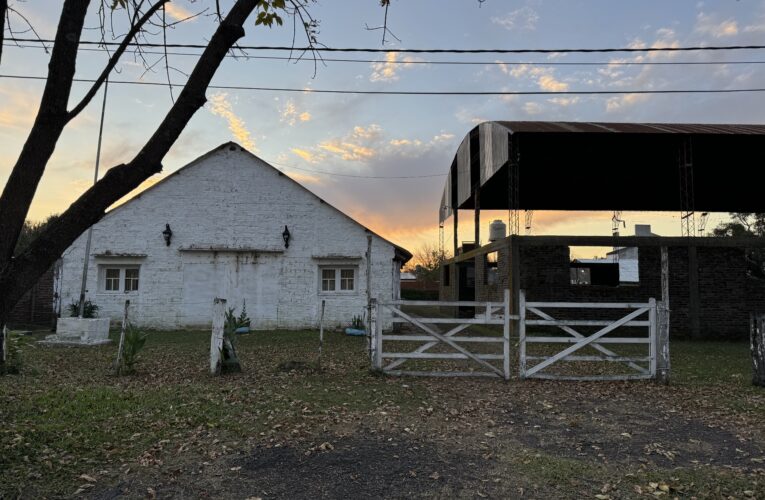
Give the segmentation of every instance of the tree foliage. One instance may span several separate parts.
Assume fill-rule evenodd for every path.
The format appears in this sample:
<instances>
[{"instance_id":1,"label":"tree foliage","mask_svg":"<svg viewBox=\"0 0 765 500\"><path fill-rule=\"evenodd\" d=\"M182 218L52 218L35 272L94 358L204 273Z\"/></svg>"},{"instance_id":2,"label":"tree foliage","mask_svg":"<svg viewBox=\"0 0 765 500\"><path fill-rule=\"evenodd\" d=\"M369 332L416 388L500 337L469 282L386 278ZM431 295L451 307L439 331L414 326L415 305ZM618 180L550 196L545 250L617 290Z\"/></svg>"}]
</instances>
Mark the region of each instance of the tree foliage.
<instances>
[{"instance_id":1,"label":"tree foliage","mask_svg":"<svg viewBox=\"0 0 765 500\"><path fill-rule=\"evenodd\" d=\"M442 262L448 258L447 254L441 252L437 246L431 243L425 243L414 252L413 257L405 270L414 274L418 280L428 283L434 283L439 281L440 277L440 269Z\"/></svg>"},{"instance_id":2,"label":"tree foliage","mask_svg":"<svg viewBox=\"0 0 765 500\"><path fill-rule=\"evenodd\" d=\"M731 221L720 223L717 227L713 229L712 235L719 237L760 238L765 237L765 213L756 213L737 212L730 213ZM747 249L746 254L749 276L765 280L765 251L762 249Z\"/></svg>"}]
</instances>

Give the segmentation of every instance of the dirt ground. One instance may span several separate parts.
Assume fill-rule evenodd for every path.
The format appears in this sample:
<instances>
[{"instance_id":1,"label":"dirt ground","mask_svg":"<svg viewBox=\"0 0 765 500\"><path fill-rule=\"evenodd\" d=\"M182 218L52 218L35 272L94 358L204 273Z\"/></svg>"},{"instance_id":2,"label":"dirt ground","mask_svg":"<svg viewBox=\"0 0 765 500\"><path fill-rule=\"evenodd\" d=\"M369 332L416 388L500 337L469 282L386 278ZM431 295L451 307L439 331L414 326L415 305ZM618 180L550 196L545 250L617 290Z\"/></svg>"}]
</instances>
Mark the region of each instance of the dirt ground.
<instances>
[{"instance_id":1,"label":"dirt ground","mask_svg":"<svg viewBox=\"0 0 765 500\"><path fill-rule=\"evenodd\" d=\"M738 358L746 347L714 344L687 348L687 356L677 353L675 382L667 388L650 382L567 382L472 379L390 378L371 374L357 358L356 340L338 338L321 372L277 369L284 360L305 358L301 343L260 337L257 351L272 353L266 366L254 368L255 360L242 348L245 372L213 381L204 375L203 363L198 373L157 377L147 374L98 382L118 391L116 399L95 396L87 399L91 413L105 404L104 414L73 437L90 439L89 448L64 445L46 433L45 419L23 411L25 391L46 391L40 384L50 383L70 401L86 393L94 372L55 377L53 373L42 373L3 389L4 421L11 422L0 443L16 454L3 460L0 479L10 481L27 476L4 490L6 498L232 498L236 499L389 498L765 498L765 392L746 384L746 363ZM149 366L169 368L168 348L197 361L204 361L203 335L187 344L161 340L146 352L144 371ZM56 348L43 352L70 370L78 351ZM54 406L66 404L48 399L35 409L64 419ZM120 406L132 393L136 398Z\"/></svg>"}]
</instances>

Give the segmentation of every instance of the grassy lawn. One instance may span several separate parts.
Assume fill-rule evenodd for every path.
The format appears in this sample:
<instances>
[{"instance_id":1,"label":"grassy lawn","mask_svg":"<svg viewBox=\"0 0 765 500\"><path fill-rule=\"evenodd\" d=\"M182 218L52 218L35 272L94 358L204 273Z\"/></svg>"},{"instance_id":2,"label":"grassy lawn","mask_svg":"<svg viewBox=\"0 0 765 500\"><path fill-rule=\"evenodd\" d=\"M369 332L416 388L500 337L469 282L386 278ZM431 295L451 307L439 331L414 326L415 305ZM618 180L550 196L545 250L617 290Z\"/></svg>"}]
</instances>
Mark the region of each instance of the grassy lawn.
<instances>
[{"instance_id":1,"label":"grassy lawn","mask_svg":"<svg viewBox=\"0 0 765 500\"><path fill-rule=\"evenodd\" d=\"M115 346L80 348L26 346L22 374L0 378L0 498L149 496L170 497L261 497L306 498L318 496L533 497L571 497L626 498L638 496L765 497L765 391L750 386L751 367L746 344L672 342L672 386L664 387L649 383L569 383L530 381L412 379L388 378L369 373L364 339L328 333L321 368L316 367L317 332L292 332L258 332L238 339L243 373L214 378L208 376L209 332L151 332L134 376L116 378L109 373ZM283 369L287 362L305 362L292 370Z\"/></svg>"}]
</instances>

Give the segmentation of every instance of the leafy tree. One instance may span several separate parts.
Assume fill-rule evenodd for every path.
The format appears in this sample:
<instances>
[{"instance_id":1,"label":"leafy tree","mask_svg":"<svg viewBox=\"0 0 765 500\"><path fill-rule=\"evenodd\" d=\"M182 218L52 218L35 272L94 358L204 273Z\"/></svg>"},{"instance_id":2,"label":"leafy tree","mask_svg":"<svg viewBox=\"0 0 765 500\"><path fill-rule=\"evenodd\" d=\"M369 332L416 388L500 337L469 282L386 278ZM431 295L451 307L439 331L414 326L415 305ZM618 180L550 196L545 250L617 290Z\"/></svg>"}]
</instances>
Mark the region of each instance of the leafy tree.
<instances>
[{"instance_id":1,"label":"leafy tree","mask_svg":"<svg viewBox=\"0 0 765 500\"><path fill-rule=\"evenodd\" d=\"M255 11L254 25L279 26L283 24L283 16L292 18L298 28L303 30L311 50L317 42L318 24L307 9L314 0L231 0L230 9L223 13L220 0L208 0L213 7L217 24L212 34L200 34L208 42L181 91L156 130L130 161L113 167L95 184L86 191L57 218L46 225L33 239L22 244L23 250L16 252L34 195L58 141L68 124L87 107L128 50L132 50L142 57L141 44L153 36L166 40L165 7L169 0L63 0L60 4L61 12L50 54L47 77L35 120L0 197L0 365L5 361L2 332L8 314L22 296L72 243L89 227L100 220L108 207L136 188L146 179L162 170L162 161L192 117L206 102L205 91L224 58L245 34L244 24ZM69 106L78 53L85 22L91 3L99 16L101 40L118 40L119 45L110 54L109 60L93 84L79 101ZM0 0L0 56L6 32L17 33L9 22L14 13L25 23L28 19L6 0ZM36 33L30 24L28 31Z\"/></svg>"},{"instance_id":2,"label":"leafy tree","mask_svg":"<svg viewBox=\"0 0 765 500\"><path fill-rule=\"evenodd\" d=\"M411 272L421 281L434 283L439 281L440 277L440 269L442 262L448 258L447 254L442 254L437 246L431 243L427 243L422 245L414 252L413 257L405 271Z\"/></svg>"},{"instance_id":3,"label":"leafy tree","mask_svg":"<svg viewBox=\"0 0 765 500\"><path fill-rule=\"evenodd\" d=\"M720 237L744 237L760 238L765 237L765 213L739 213L730 213L731 220L727 222L721 223L713 230L712 235ZM756 278L765 279L765 251L762 249L747 249L746 255L749 275Z\"/></svg>"},{"instance_id":4,"label":"leafy tree","mask_svg":"<svg viewBox=\"0 0 765 500\"><path fill-rule=\"evenodd\" d=\"M28 220L24 222L15 248L14 255L18 255L24 250L45 230L48 225L57 219L57 215L51 215L42 221L36 222Z\"/></svg>"}]
</instances>

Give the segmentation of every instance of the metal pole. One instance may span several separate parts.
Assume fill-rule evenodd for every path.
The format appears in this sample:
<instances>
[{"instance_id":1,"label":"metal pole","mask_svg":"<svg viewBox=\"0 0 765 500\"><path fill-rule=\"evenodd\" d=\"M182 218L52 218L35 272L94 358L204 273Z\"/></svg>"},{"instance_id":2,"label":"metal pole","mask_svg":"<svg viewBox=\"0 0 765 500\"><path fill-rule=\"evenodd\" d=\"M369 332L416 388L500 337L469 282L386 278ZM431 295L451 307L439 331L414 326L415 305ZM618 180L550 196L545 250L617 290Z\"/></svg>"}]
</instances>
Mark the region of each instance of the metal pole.
<instances>
[{"instance_id":1,"label":"metal pole","mask_svg":"<svg viewBox=\"0 0 765 500\"><path fill-rule=\"evenodd\" d=\"M88 230L83 266L83 270L79 302L79 310L78 314L79 318L83 318L89 261L89 259L92 237L92 225ZM108 77L104 84L104 90L100 120L95 167L94 178L93 184L95 185L98 179L103 130L105 112L105 108L107 100L108 84Z\"/></svg>"},{"instance_id":2,"label":"metal pole","mask_svg":"<svg viewBox=\"0 0 765 500\"><path fill-rule=\"evenodd\" d=\"M320 343L319 341L318 360L318 365L321 366L321 361L323 345L323 337L324 339L323 330L323 323L325 307L325 300L322 300L321 303L320 327L319 337Z\"/></svg>"}]
</instances>

